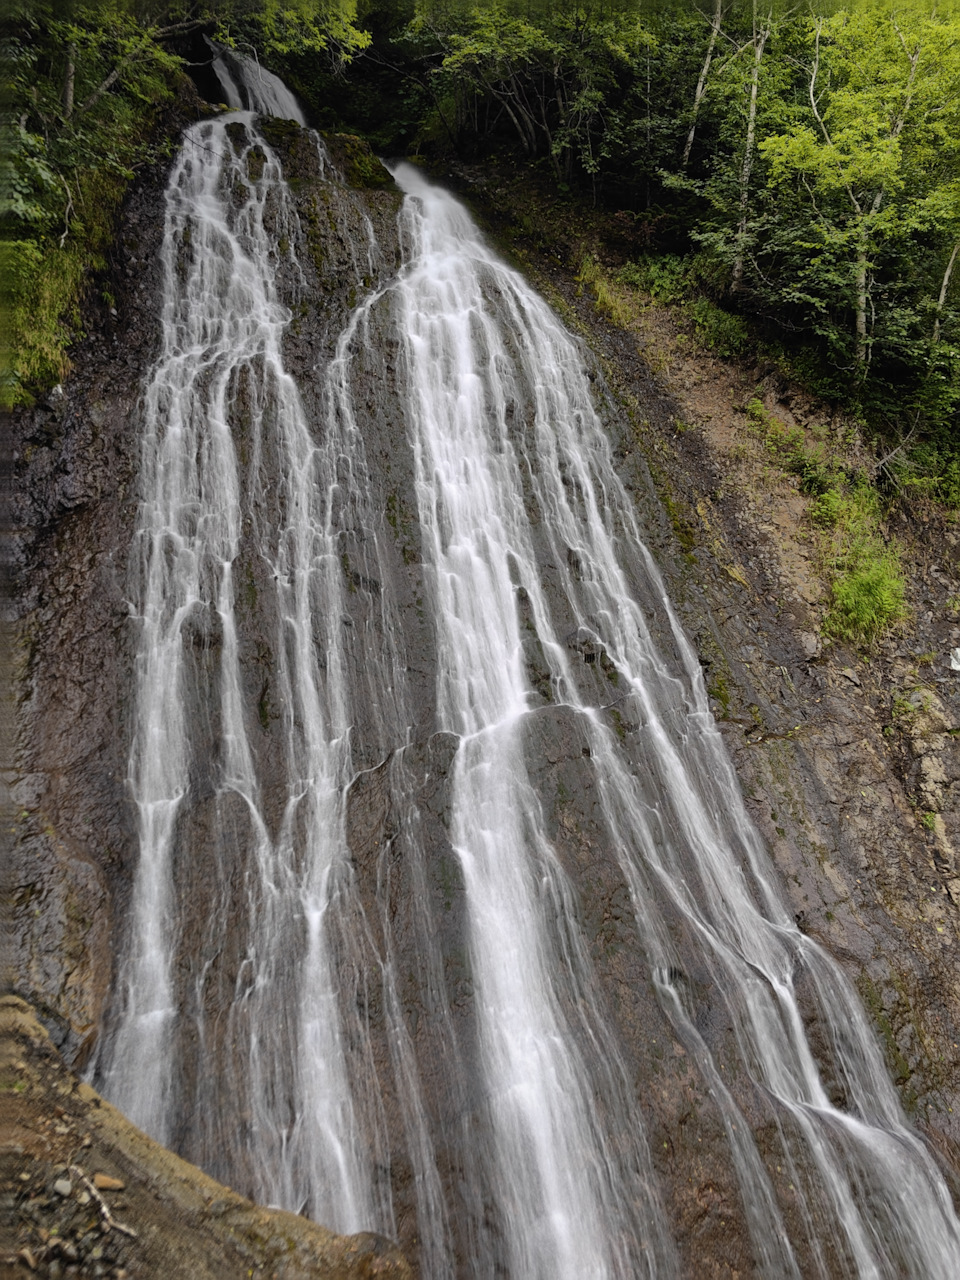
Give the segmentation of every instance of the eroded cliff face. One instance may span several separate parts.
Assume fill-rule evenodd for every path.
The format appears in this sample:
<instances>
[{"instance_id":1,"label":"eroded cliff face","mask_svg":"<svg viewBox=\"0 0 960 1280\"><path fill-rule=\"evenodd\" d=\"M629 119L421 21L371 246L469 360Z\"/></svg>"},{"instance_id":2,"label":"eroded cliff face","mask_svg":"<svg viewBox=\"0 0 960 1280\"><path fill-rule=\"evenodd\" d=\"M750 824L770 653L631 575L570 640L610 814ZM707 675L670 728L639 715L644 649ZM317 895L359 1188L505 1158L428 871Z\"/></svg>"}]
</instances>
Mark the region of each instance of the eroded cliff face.
<instances>
[{"instance_id":1,"label":"eroded cliff face","mask_svg":"<svg viewBox=\"0 0 960 1280\"><path fill-rule=\"evenodd\" d=\"M599 350L616 397L606 413L620 471L704 666L753 817L771 846L799 924L838 958L866 1001L905 1103L952 1170L960 1147L960 990L953 956L960 937L952 845L960 812L960 709L949 677L934 685L906 646L869 668L817 644L811 602L786 589L773 538L724 485L724 458L702 431L676 432L681 410L637 354L636 340L599 322L557 270L543 275ZM34 1004L68 1063L81 1070L96 1044L125 931L137 835L127 783L136 638L128 604L130 548L137 508L139 402L145 373L159 351L159 253L165 173L156 171L131 196L111 267L114 307L95 308L66 386L18 420L20 577L18 839L15 867L17 993ZM347 833L375 956L394 950L404 1015L419 1061L475 1054L462 882L446 829L454 739L435 732L434 635L426 617L414 481L401 418L390 393L394 372L388 337L374 329L354 377L370 483L391 535L390 586L403 622L405 671L414 715L408 742L387 741L372 691L359 698L353 750L359 773L348 795ZM623 877L608 844L584 760L589 748L576 715L546 700L529 719L525 748L553 842L579 897L580 918L647 1124L652 1157L679 1240L685 1275L752 1276L756 1268L719 1112L659 1008ZM285 164L306 241L305 282L280 281L298 301L283 353L318 433L319 376L361 292L384 283L373 273L358 285L356 245L366 243L369 217L385 272L399 257L396 190L356 140L327 140L348 186L335 211L315 147L297 127L269 121L264 130ZM253 749L266 768L264 794L282 804L273 646L276 620L266 613L262 561L245 552L237 572L245 624L241 661ZM384 644L380 586L358 529L343 545L342 568L348 588L347 649L355 686L363 691L370 650ZM191 783L196 798L177 881L184 901L197 897L223 836L223 816L213 804L214 716ZM479 1118L468 1072L457 1088L440 1075L424 1081L433 1132L449 1136L436 1154L444 1182L455 1184ZM599 651L572 629L568 644L626 748L641 730L617 704L617 686ZM735 1076L731 1025L704 972L676 974L701 1012L703 1035ZM418 1247L413 1166L399 1153L388 1170L401 1244L415 1257ZM235 991L238 957L230 953L230 919L243 905L227 897L215 956L222 1003ZM423 943L438 954L447 1007L441 1015L423 1001ZM391 1079L383 1013L373 991L368 1010L378 1076ZM763 1143L771 1118L743 1080L730 1082ZM199 678L218 637L200 620L192 653ZM182 1089L196 1092L205 1059L193 1053ZM401 1102L385 1090L387 1128L399 1130ZM944 812L930 832L917 822L916 804ZM186 917L202 949L209 920ZM900 689L910 709L893 714L891 699ZM533 647L527 663L535 685L539 661ZM179 1149L191 1156L191 1133L182 1133ZM430 852L421 866L412 845Z\"/></svg>"}]
</instances>

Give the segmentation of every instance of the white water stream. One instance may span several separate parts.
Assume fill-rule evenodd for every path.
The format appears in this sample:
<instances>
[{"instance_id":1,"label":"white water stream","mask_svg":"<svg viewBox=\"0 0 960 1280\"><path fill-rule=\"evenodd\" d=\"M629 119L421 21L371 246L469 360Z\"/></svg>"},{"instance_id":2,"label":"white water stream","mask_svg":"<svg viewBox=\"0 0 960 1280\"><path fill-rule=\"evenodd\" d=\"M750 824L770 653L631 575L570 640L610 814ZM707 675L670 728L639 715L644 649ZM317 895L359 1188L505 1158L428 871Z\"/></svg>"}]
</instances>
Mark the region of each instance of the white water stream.
<instances>
[{"instance_id":1,"label":"white water stream","mask_svg":"<svg viewBox=\"0 0 960 1280\"><path fill-rule=\"evenodd\" d=\"M374 1192L375 1135L361 1133L338 991L356 957L335 953L336 915L350 915L353 887L343 829L342 796L352 772L348 744L350 719L335 627L323 633L316 606L334 607L342 580L324 479L295 385L284 369L280 340L292 316L276 297L277 242L296 239L295 217L277 161L248 111L191 127L169 181L163 251L165 278L163 350L145 391L142 465L143 504L134 567L141 625L130 785L139 815L140 860L131 903L131 942L118 992L117 1028L100 1062L104 1091L153 1137L184 1145L173 1119L181 1110L175 972L186 905L176 907L178 874L183 875L178 837L190 801L199 712L215 718L215 795L210 820L222 837L224 864L202 882L210 898L210 960L195 977L196 1029L204 1058L204 985L222 945L231 880L243 875L237 931L244 947L229 1008L228 1059L202 1068L194 1126L189 1145L208 1166L241 1169L260 1199L309 1212L348 1231L390 1220L389 1204ZM262 508L264 485L284 494L278 521L259 533L258 552L269 564L280 628L274 648L282 706L287 791L279 822L269 822L251 750L239 654L235 575L245 520ZM271 76L265 101L255 97L263 73L251 68L245 95L285 118L300 119L294 98ZM349 1029L354 1058L370 1057L360 1020ZM244 404L246 469L230 426ZM232 1097L233 1127L223 1117L224 1092ZM196 649L216 658L197 672ZM263 459L271 459L277 472L264 476Z\"/></svg>"},{"instance_id":2,"label":"white water stream","mask_svg":"<svg viewBox=\"0 0 960 1280\"><path fill-rule=\"evenodd\" d=\"M320 432L284 365L283 340L293 315L278 298L277 271L303 279L295 248L304 239L278 160L250 109L189 129L167 187L162 351L144 390L141 519L133 556L134 608L139 625L130 791L140 820L127 949L97 1070L104 1093L152 1134L259 1196L340 1229L396 1233L391 1161L410 1163L423 1274L512 1277L515 1280L670 1277L682 1272L646 1139L643 1083L633 1080L601 992L579 916L578 892L550 834L547 806L529 759L529 734L541 715L563 712L586 742L598 821L627 887L659 1005L720 1115L760 1274L953 1279L960 1274L960 1230L941 1173L903 1119L873 1034L848 983L831 959L793 926L711 718L698 666L644 546L592 399L586 355L530 286L490 252L461 205L404 164L395 171L406 198L400 215L403 265L391 280L369 229L355 247L358 285L378 272L326 367ZM436 732L453 736L446 835L460 867L472 988L470 1036L437 1014L437 1058L422 1059L400 997L400 965L387 883L375 919L368 919L347 840L347 796L358 785L351 737L363 699L374 706L379 742L392 745L399 825L416 898L424 991L442 1003L443 967L425 908L430 853L404 779L413 720L354 373L376 334L393 331L395 381L411 454L427 612L436 647ZM253 553L270 588L277 633L270 640L283 779L280 794L263 780L255 691L246 675L242 567ZM378 573L380 648L367 654L364 690L351 688L343 533L364 541ZM712 1000L726 1006L741 1075L766 1109L773 1135L763 1150L704 1033L688 972L708 974ZM281 82L238 58L218 68L231 106L251 109L303 122ZM571 621L615 677L622 714L635 726L625 744L570 643ZM454 1141L436 1128L429 1079L472 1115L457 1173L437 1153ZM811 1050L795 994L804 979L813 993L834 1076L846 1103L832 1103ZM205 830L218 852L211 867L190 866L191 831ZM535 641L549 677L547 696L531 682L529 646ZM203 893L203 931L187 937L188 894ZM209 995L225 971L232 986L216 1018ZM384 1053L367 1007L382 1009ZM392 1129L384 1096L397 1099Z\"/></svg>"}]
</instances>

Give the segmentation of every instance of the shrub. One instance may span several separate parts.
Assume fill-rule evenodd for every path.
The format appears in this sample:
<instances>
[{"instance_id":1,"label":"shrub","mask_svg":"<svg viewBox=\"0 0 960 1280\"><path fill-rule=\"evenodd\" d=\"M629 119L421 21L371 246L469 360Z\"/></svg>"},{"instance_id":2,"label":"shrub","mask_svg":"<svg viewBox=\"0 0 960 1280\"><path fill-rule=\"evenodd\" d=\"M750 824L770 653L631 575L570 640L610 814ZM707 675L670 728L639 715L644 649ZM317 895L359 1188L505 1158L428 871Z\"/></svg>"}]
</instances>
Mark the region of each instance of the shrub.
<instances>
[{"instance_id":1,"label":"shrub","mask_svg":"<svg viewBox=\"0 0 960 1280\"><path fill-rule=\"evenodd\" d=\"M705 345L722 357L730 358L739 354L746 348L749 334L746 324L739 316L726 311L705 297L698 297L690 304L688 309L695 325L697 336Z\"/></svg>"},{"instance_id":2,"label":"shrub","mask_svg":"<svg viewBox=\"0 0 960 1280\"><path fill-rule=\"evenodd\" d=\"M838 571L831 588L831 604L825 623L825 630L841 639L853 642L872 642L885 630L905 614L905 589L897 554L885 548L881 550L875 545L860 548L851 565Z\"/></svg>"},{"instance_id":3,"label":"shrub","mask_svg":"<svg viewBox=\"0 0 960 1280\"><path fill-rule=\"evenodd\" d=\"M660 303L673 303L682 301L689 292L688 265L683 257L667 254L659 256L647 256L639 261L627 263L617 274L618 282L643 290Z\"/></svg>"}]
</instances>

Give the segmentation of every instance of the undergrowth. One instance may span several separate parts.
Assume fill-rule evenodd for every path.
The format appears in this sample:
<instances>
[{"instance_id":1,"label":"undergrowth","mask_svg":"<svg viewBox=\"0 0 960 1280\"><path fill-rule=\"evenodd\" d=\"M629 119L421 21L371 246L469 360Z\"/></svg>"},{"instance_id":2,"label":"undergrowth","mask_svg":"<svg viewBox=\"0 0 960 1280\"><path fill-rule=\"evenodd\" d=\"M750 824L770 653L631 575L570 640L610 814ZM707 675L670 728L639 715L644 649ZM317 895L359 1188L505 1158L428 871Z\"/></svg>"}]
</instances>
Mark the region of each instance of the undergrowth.
<instances>
[{"instance_id":1,"label":"undergrowth","mask_svg":"<svg viewBox=\"0 0 960 1280\"><path fill-rule=\"evenodd\" d=\"M182 76L180 58L163 46L163 40L180 27L143 27L125 6L27 7L5 45L2 200L0 211L0 316L4 339L0 353L0 409L30 402L37 393L62 380L69 369L68 347L79 335L81 302L94 272L103 269L121 203L137 168L169 154L171 143L158 126L164 106L171 101Z\"/></svg>"},{"instance_id":2,"label":"undergrowth","mask_svg":"<svg viewBox=\"0 0 960 1280\"><path fill-rule=\"evenodd\" d=\"M823 625L824 633L854 644L870 644L906 615L906 591L898 549L884 538L880 528L882 516L880 495L861 472L850 472L829 456L823 441L809 447L803 430L787 427L767 412L758 398L747 404L747 417L785 471L798 477L800 490L812 498L809 517L817 532L821 565L829 581L830 603Z\"/></svg>"},{"instance_id":3,"label":"undergrowth","mask_svg":"<svg viewBox=\"0 0 960 1280\"><path fill-rule=\"evenodd\" d=\"M879 492L863 473L846 468L827 444L824 430L812 429L813 442L800 427L789 427L768 412L757 397L746 404L747 417L769 453L786 473L797 476L800 490L811 499L810 520L816 531L820 566L829 584L830 602L823 624L825 634L856 645L870 645L906 615L906 590L898 548L886 540L881 531L882 510ZM603 268L589 253L582 258L577 281L592 292L598 309L620 327L636 327L650 300L672 306L693 325L696 337L703 346L726 359L746 353L752 336L744 319L718 306L705 292L697 292L697 261L666 255L629 263L615 273ZM952 469L928 458L924 472L910 454L898 467L903 484L945 500L955 491L960 500L960 462Z\"/></svg>"}]
</instances>

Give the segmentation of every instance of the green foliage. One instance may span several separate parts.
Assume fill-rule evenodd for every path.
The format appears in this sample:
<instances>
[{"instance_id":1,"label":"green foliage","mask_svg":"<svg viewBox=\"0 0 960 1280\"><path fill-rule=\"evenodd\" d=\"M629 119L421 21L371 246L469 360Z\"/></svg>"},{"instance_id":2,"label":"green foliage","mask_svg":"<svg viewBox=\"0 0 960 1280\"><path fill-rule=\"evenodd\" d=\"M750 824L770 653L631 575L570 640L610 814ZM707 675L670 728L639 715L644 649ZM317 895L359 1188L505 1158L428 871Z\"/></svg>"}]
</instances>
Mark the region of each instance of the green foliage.
<instances>
[{"instance_id":1,"label":"green foliage","mask_svg":"<svg viewBox=\"0 0 960 1280\"><path fill-rule=\"evenodd\" d=\"M880 506L876 490L861 478L846 484L837 477L833 486L825 488L813 502L810 513L811 521L825 533L824 557L831 580L831 600L824 627L827 633L852 643L871 643L906 615L905 586L896 547L885 542L879 530Z\"/></svg>"},{"instance_id":2,"label":"green foliage","mask_svg":"<svg viewBox=\"0 0 960 1280\"><path fill-rule=\"evenodd\" d=\"M661 304L680 304L692 323L698 340L706 347L724 357L733 357L745 352L749 342L749 330L743 318L720 306L711 298L699 290L702 286L706 263L698 256L686 257L670 254L658 255L645 255L642 259L625 264L616 274L616 282L637 289Z\"/></svg>"},{"instance_id":3,"label":"green foliage","mask_svg":"<svg viewBox=\"0 0 960 1280\"><path fill-rule=\"evenodd\" d=\"M139 24L130 6L106 1L53 8L39 4L22 9L20 27L5 46L7 72L2 215L3 316L6 338L0 370L0 402L5 408L30 398L31 390L60 380L68 370L67 348L77 333L80 297L89 274L103 265L119 204L136 168L160 155L164 143L155 136L153 123L174 90L181 60L166 48L156 26Z\"/></svg>"},{"instance_id":4,"label":"green foliage","mask_svg":"<svg viewBox=\"0 0 960 1280\"><path fill-rule=\"evenodd\" d=\"M847 362L858 382L866 380L875 349L882 349L886 360L914 366L918 375L943 354L934 350L944 336L943 309L935 303L952 247L960 236L960 24L956 18L935 16L930 6L910 0L895 9L863 4L828 18L807 18L800 61L809 103L785 131L771 132L759 145L768 165L768 188L777 200L776 248L781 257L779 294L806 315L837 360ZM926 279L916 271L918 253L927 271Z\"/></svg>"},{"instance_id":5,"label":"green foliage","mask_svg":"<svg viewBox=\"0 0 960 1280\"><path fill-rule=\"evenodd\" d=\"M825 630L839 638L856 643L870 643L905 615L905 589L898 558L891 552L874 552L868 555L862 551L857 562L838 573L832 585L832 602L825 624Z\"/></svg>"},{"instance_id":6,"label":"green foliage","mask_svg":"<svg viewBox=\"0 0 960 1280\"><path fill-rule=\"evenodd\" d=\"M482 118L488 131L506 120L526 157L546 160L558 179L568 182L576 176L594 177L617 156L626 124L615 104L621 78L629 78L642 51L652 46L652 38L630 5L601 12L580 5L529 5L522 10L497 2L444 9L422 6L408 34L433 45L440 60L431 70L433 98L438 112L448 102L452 117L444 123L455 142L471 131L476 133Z\"/></svg>"},{"instance_id":7,"label":"green foliage","mask_svg":"<svg viewBox=\"0 0 960 1280\"><path fill-rule=\"evenodd\" d=\"M825 633L854 644L869 644L906 615L905 588L896 544L888 544L881 532L881 501L876 489L863 474L848 475L820 442L809 445L801 428L789 428L766 410L761 400L755 397L744 407L750 424L783 470L798 477L800 490L812 497L808 518L818 534L822 564L830 584L830 601L824 624Z\"/></svg>"},{"instance_id":8,"label":"green foliage","mask_svg":"<svg viewBox=\"0 0 960 1280\"><path fill-rule=\"evenodd\" d=\"M618 286L619 281L609 279L607 273L589 253L582 259L577 278L579 284L587 286L592 292L598 309L616 324L627 328L638 320L639 308L633 304L627 292Z\"/></svg>"},{"instance_id":9,"label":"green foliage","mask_svg":"<svg viewBox=\"0 0 960 1280\"><path fill-rule=\"evenodd\" d=\"M689 304L688 311L693 320L697 336L703 344L720 356L730 358L741 354L748 345L749 334L747 325L741 317L720 307L705 296L699 296Z\"/></svg>"},{"instance_id":10,"label":"green foliage","mask_svg":"<svg viewBox=\"0 0 960 1280\"><path fill-rule=\"evenodd\" d=\"M921 444L894 457L887 467L898 490L912 497L919 497L939 503L955 512L960 510L960 439L937 444L930 442Z\"/></svg>"},{"instance_id":11,"label":"green foliage","mask_svg":"<svg viewBox=\"0 0 960 1280\"><path fill-rule=\"evenodd\" d=\"M29 400L33 392L61 379L69 369L68 348L78 334L80 299L92 273L102 267L122 198L137 170L166 154L172 144L160 127L160 118L182 75L182 60L171 43L189 32L207 31L273 56L329 57L341 64L370 41L355 25L356 0L209 0L198 5L175 0L92 0L24 3L15 5L16 26L3 45L6 76L0 179L3 201L0 213L4 340L0 370L0 405L6 407Z\"/></svg>"},{"instance_id":12,"label":"green foliage","mask_svg":"<svg viewBox=\"0 0 960 1280\"><path fill-rule=\"evenodd\" d=\"M297 57L315 58L320 53L331 53L339 63L346 64L360 51L369 46L371 39L369 32L357 26L357 0L261 0L257 3L245 3L241 0L221 0L208 5L208 12L216 16L215 34L218 41L230 47L253 52L276 65Z\"/></svg>"},{"instance_id":13,"label":"green foliage","mask_svg":"<svg viewBox=\"0 0 960 1280\"><path fill-rule=\"evenodd\" d=\"M690 263L678 254L655 255L648 255L637 261L627 263L618 273L619 282L630 285L650 295L655 301L667 304L683 301L690 289Z\"/></svg>"}]
</instances>

